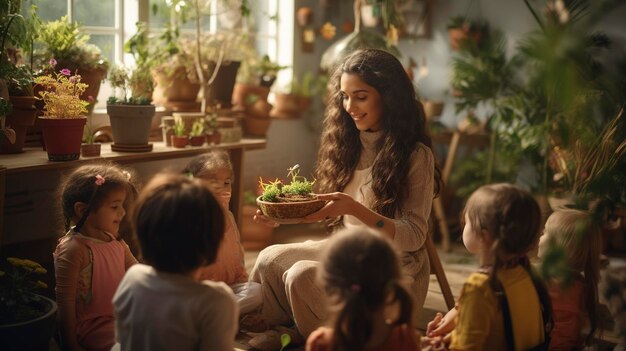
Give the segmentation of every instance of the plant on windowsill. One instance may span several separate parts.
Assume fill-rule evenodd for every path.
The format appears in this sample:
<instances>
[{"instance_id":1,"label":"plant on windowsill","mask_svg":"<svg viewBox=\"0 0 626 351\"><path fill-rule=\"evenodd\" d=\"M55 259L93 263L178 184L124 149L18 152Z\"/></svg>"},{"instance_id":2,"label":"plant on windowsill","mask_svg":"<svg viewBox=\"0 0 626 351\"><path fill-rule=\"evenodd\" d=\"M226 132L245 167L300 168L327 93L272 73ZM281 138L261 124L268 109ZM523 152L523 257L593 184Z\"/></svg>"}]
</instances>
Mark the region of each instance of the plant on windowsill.
<instances>
[{"instance_id":1,"label":"plant on windowsill","mask_svg":"<svg viewBox=\"0 0 626 351\"><path fill-rule=\"evenodd\" d=\"M0 269L0 348L4 350L31 350L48 349L49 342L55 331L55 320L57 305L54 301L44 296L36 294L38 290L47 288L46 284L38 278L47 272L39 263L30 260L10 257Z\"/></svg>"},{"instance_id":2,"label":"plant on windowsill","mask_svg":"<svg viewBox=\"0 0 626 351\"><path fill-rule=\"evenodd\" d=\"M189 141L189 136L185 134L185 123L181 120L177 120L172 128L174 134L171 137L171 143L173 147L178 148L184 148L188 145Z\"/></svg>"},{"instance_id":3,"label":"plant on windowsill","mask_svg":"<svg viewBox=\"0 0 626 351\"><path fill-rule=\"evenodd\" d=\"M89 95L96 99L97 98L102 80L106 77L109 66L108 61L102 56L100 48L93 44L89 44L90 36L82 31L81 26L75 22L70 22L66 15L59 20L48 22L41 24L38 37L37 42L43 46L43 51L36 51L34 56L45 62L51 58L55 58L59 62L58 67L66 68L82 77L82 81L87 84L88 88L82 93L81 98L86 100Z\"/></svg>"},{"instance_id":4,"label":"plant on windowsill","mask_svg":"<svg viewBox=\"0 0 626 351\"><path fill-rule=\"evenodd\" d=\"M315 181L310 181L305 177L299 175L300 166L297 164L288 169L288 176L291 182L287 184L277 179L266 184L261 178L259 181L259 185L263 192L257 199L257 204L265 216L280 223L297 223L301 221L303 217L319 210L325 205L325 201L319 200L313 192L313 185Z\"/></svg>"},{"instance_id":5,"label":"plant on windowsill","mask_svg":"<svg viewBox=\"0 0 626 351\"><path fill-rule=\"evenodd\" d=\"M219 109L219 106L213 106L210 112L206 115L205 120L207 128L206 139L208 145L217 145L221 143L221 138L222 136L219 127L218 116L216 110Z\"/></svg>"},{"instance_id":6,"label":"plant on windowsill","mask_svg":"<svg viewBox=\"0 0 626 351\"><path fill-rule=\"evenodd\" d=\"M151 146L148 142L153 117L155 113L155 107L151 102L151 93L144 90L133 90L139 85L135 84L143 79L150 79L150 76L145 75L146 72L140 65L130 73L125 67L115 66L111 70L109 76L109 80L115 94L107 99L107 112L109 116L112 130L114 143L111 147L117 151L130 150L139 151L151 151Z\"/></svg>"},{"instance_id":7,"label":"plant on windowsill","mask_svg":"<svg viewBox=\"0 0 626 351\"><path fill-rule=\"evenodd\" d=\"M85 116L88 112L89 102L81 98L88 86L82 82L82 77L78 74L72 74L69 69L64 68L57 72L55 68L57 63L54 58L49 61L48 69L49 73L35 78L36 86L44 90L39 91L39 99L44 101L43 117L38 117L42 130L49 160L54 161L60 161L75 160L79 158L84 128L87 120Z\"/></svg>"},{"instance_id":8,"label":"plant on windowsill","mask_svg":"<svg viewBox=\"0 0 626 351\"><path fill-rule=\"evenodd\" d=\"M190 142L191 146L201 146L205 143L206 137L204 133L205 129L205 123L203 119L197 119L193 124L191 129L190 136Z\"/></svg>"}]
</instances>

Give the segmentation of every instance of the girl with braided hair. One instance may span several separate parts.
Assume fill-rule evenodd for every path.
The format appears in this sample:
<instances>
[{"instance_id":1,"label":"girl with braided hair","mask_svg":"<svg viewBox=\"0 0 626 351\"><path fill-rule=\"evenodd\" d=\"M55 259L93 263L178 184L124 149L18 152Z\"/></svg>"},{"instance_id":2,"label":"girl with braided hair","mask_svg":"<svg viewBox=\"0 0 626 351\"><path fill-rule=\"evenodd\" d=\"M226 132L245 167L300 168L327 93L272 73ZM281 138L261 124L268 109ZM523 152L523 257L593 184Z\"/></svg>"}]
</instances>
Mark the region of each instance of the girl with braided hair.
<instances>
[{"instance_id":1,"label":"girl with braided hair","mask_svg":"<svg viewBox=\"0 0 626 351\"><path fill-rule=\"evenodd\" d=\"M127 269L137 262L126 243L119 236L119 226L126 213L124 206L127 200L137 193L130 179L130 174L113 164L81 166L70 174L60 188L63 213L67 232L59 241L54 254L54 260L56 283L56 299L59 309L61 338L64 350L110 350L115 342L112 298Z\"/></svg>"}]
</instances>

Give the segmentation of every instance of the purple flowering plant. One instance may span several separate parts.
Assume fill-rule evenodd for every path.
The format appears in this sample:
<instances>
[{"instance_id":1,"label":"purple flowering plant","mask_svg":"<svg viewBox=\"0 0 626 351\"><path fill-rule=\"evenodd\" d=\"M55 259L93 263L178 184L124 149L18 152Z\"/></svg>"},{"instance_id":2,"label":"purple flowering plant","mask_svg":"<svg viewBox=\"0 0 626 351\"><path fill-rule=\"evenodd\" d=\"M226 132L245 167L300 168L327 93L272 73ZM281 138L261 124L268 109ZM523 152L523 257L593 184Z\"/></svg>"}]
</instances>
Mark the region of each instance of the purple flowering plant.
<instances>
[{"instance_id":1,"label":"purple flowering plant","mask_svg":"<svg viewBox=\"0 0 626 351\"><path fill-rule=\"evenodd\" d=\"M86 89L88 85L81 82L81 76L77 74L73 74L69 69L65 68L57 72L54 69L57 63L53 57L49 62L49 73L35 78L35 83L43 87L43 91L39 92L39 99L43 100L45 105L44 116L52 118L79 118L83 116L88 112L87 107L90 102L81 99L80 96Z\"/></svg>"}]
</instances>

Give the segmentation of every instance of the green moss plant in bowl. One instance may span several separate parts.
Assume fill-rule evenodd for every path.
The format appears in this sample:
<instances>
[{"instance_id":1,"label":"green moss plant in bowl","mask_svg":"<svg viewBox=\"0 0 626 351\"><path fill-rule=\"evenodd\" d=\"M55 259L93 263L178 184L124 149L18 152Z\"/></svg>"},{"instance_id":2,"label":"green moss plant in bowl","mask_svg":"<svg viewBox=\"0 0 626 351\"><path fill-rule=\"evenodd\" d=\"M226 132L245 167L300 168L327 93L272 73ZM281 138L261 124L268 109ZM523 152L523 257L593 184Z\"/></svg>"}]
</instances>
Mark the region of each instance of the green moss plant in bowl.
<instances>
[{"instance_id":1,"label":"green moss plant in bowl","mask_svg":"<svg viewBox=\"0 0 626 351\"><path fill-rule=\"evenodd\" d=\"M321 209L325 205L325 201L317 199L316 195L312 193L312 187L314 183L299 175L299 164L289 168L288 176L292 178L290 184L284 184L278 179L272 182L266 183L261 179L259 184L263 191L263 194L257 198L257 204L265 216L279 223L298 223L302 221L302 218Z\"/></svg>"}]
</instances>

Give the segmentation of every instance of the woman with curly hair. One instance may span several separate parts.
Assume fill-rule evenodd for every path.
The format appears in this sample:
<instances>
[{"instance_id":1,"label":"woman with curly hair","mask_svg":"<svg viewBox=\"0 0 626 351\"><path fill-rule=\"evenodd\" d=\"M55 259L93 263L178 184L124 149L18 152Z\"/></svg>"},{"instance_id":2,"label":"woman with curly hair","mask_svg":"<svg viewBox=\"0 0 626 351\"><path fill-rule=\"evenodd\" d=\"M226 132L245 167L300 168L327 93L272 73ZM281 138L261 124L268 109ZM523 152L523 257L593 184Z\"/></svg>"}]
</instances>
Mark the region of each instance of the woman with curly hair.
<instances>
[{"instance_id":1,"label":"woman with curly hair","mask_svg":"<svg viewBox=\"0 0 626 351\"><path fill-rule=\"evenodd\" d=\"M415 303L414 318L423 305L428 287L430 269L424 244L428 234L428 222L433 198L440 188L440 176L434 160L422 105L417 98L413 86L402 65L394 56L382 50L366 49L354 52L337 67L330 81L330 100L326 110L316 173L318 198L328 201L323 209L306 217L305 221L326 221L330 228L364 226L376 229L390 238L401 255L404 276L410 280ZM264 298L260 316L265 326L294 326L305 337L324 323L327 317L323 290L315 283L316 271L326 240L270 246L261 252L251 275L251 281L261 282ZM271 330L249 341L251 345L269 350L276 349L278 332ZM277 226L259 211L255 217L256 221ZM244 320L241 327L251 326Z\"/></svg>"}]
</instances>

